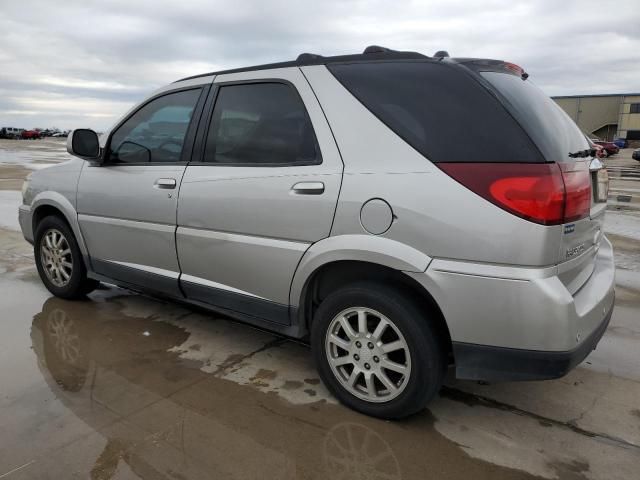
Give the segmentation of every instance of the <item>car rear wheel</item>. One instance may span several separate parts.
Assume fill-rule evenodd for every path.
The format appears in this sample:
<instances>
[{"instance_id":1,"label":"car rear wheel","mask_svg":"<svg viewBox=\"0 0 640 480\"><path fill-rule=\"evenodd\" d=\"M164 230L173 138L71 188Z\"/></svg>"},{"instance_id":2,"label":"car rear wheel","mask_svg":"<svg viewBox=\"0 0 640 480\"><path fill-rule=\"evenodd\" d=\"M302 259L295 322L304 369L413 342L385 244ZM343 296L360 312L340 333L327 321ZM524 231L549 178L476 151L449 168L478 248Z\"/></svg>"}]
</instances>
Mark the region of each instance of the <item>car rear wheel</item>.
<instances>
[{"instance_id":1,"label":"car rear wheel","mask_svg":"<svg viewBox=\"0 0 640 480\"><path fill-rule=\"evenodd\" d=\"M360 283L339 289L323 300L317 311L312 325L311 344L315 360L321 377L326 385L342 403L365 414L388 419L405 417L423 409L439 390L446 365L446 359L442 344L430 320L428 312L421 311L408 295L392 287L373 283Z\"/></svg>"},{"instance_id":2,"label":"car rear wheel","mask_svg":"<svg viewBox=\"0 0 640 480\"><path fill-rule=\"evenodd\" d=\"M99 285L97 281L87 278L86 268L77 242L70 228L64 220L57 216L47 216L36 227L34 246L34 254L38 273L45 286L52 294L65 299L74 299L81 298L95 289Z\"/></svg>"}]
</instances>

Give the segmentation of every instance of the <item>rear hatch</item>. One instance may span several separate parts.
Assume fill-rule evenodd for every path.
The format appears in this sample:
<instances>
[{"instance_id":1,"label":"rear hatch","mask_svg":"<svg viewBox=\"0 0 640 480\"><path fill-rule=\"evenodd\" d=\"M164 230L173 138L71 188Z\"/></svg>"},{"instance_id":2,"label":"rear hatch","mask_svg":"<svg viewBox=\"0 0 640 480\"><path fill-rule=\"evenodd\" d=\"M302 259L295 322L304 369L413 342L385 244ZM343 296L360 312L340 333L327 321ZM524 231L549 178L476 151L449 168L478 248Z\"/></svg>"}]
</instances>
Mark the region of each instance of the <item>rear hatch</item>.
<instances>
[{"instance_id":1,"label":"rear hatch","mask_svg":"<svg viewBox=\"0 0 640 480\"><path fill-rule=\"evenodd\" d=\"M463 63L479 74L482 80L526 131L541 152L547 162L555 162L560 169L565 189L565 202L558 259L560 278L571 293L575 293L588 280L595 266L595 257L600 246L608 189L607 171L596 157L585 136L569 116L551 99L532 83L527 74L519 66L499 61L477 60Z\"/></svg>"},{"instance_id":2,"label":"rear hatch","mask_svg":"<svg viewBox=\"0 0 640 480\"><path fill-rule=\"evenodd\" d=\"M576 292L590 276L595 266L594 257L600 242L607 187L597 188L598 173L589 170L594 158L586 138L571 119L547 96L528 79L528 75L517 65L501 61L470 59L426 59L418 60L329 63L326 67L355 97L394 132L441 170L484 199L516 216L548 228L545 245L526 243L521 247L536 250L539 261L527 265L546 266L559 264L562 280L572 293ZM506 264L515 264L517 257L504 258ZM522 223L514 222L514 229Z\"/></svg>"}]
</instances>

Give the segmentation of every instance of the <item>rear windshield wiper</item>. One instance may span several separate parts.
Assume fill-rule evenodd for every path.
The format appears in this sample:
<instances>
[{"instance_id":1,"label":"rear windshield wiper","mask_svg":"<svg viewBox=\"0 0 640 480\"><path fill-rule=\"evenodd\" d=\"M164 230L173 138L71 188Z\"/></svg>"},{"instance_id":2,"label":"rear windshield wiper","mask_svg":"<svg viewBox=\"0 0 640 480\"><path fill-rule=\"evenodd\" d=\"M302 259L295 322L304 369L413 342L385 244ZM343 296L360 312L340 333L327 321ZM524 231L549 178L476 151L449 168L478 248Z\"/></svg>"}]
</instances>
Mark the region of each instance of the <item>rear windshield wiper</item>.
<instances>
[{"instance_id":1,"label":"rear windshield wiper","mask_svg":"<svg viewBox=\"0 0 640 480\"><path fill-rule=\"evenodd\" d=\"M569 153L568 156L571 158L583 158L596 156L596 149L585 149L587 150L576 151L578 152Z\"/></svg>"}]
</instances>

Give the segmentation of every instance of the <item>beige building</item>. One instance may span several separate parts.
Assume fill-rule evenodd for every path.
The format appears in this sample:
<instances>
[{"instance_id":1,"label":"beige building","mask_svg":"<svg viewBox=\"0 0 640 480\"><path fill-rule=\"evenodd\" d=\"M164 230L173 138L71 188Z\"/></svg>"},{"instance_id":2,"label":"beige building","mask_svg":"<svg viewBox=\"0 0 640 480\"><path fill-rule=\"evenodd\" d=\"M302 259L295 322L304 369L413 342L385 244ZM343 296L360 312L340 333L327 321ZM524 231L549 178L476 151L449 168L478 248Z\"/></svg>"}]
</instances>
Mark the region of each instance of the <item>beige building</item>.
<instances>
[{"instance_id":1,"label":"beige building","mask_svg":"<svg viewBox=\"0 0 640 480\"><path fill-rule=\"evenodd\" d=\"M602 139L611 140L615 138L626 138L634 143L640 142L640 93L634 94L587 95L579 96L561 96L553 98L578 125L585 133L594 135Z\"/></svg>"}]
</instances>

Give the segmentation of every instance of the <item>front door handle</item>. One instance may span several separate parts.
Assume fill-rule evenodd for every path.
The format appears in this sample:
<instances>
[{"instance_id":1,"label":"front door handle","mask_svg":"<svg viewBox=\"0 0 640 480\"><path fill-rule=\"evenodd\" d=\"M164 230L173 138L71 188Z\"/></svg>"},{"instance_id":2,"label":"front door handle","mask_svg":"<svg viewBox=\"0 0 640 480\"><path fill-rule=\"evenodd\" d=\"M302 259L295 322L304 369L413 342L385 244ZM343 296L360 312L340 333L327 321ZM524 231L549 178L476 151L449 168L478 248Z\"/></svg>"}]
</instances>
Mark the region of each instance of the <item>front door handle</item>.
<instances>
[{"instance_id":1,"label":"front door handle","mask_svg":"<svg viewBox=\"0 0 640 480\"><path fill-rule=\"evenodd\" d=\"M160 178L155 181L154 186L155 188L164 189L173 189L176 187L177 183L175 179L171 178Z\"/></svg>"},{"instance_id":2,"label":"front door handle","mask_svg":"<svg viewBox=\"0 0 640 480\"><path fill-rule=\"evenodd\" d=\"M323 193L325 189L325 186L323 182L298 182L292 186L291 191L292 193L300 195L319 195Z\"/></svg>"}]
</instances>

